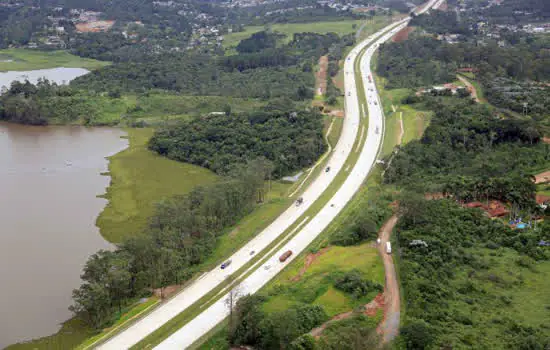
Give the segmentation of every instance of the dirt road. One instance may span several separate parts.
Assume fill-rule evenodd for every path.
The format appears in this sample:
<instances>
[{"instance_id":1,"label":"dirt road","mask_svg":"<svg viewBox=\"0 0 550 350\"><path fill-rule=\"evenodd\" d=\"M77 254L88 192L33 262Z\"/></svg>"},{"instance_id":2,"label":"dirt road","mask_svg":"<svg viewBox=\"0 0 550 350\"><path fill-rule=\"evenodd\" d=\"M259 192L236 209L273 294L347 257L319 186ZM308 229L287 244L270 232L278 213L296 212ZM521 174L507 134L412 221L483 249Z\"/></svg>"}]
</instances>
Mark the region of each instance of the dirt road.
<instances>
[{"instance_id":1,"label":"dirt road","mask_svg":"<svg viewBox=\"0 0 550 350\"><path fill-rule=\"evenodd\" d=\"M398 220L397 215L394 215L384 224L379 233L379 237L381 241L378 248L381 256L382 257L385 270L385 283L384 294L385 298L384 307L384 318L379 328L382 333L384 344L392 340L398 335L400 318L400 297L399 286L393 261L391 254L387 254L385 250L385 245L390 239L391 234Z\"/></svg>"},{"instance_id":2,"label":"dirt road","mask_svg":"<svg viewBox=\"0 0 550 350\"><path fill-rule=\"evenodd\" d=\"M480 99L478 97L477 92L474 86L465 78L459 75L457 75L457 77L460 81L464 83L473 98L474 98L475 102L480 103Z\"/></svg>"}]
</instances>

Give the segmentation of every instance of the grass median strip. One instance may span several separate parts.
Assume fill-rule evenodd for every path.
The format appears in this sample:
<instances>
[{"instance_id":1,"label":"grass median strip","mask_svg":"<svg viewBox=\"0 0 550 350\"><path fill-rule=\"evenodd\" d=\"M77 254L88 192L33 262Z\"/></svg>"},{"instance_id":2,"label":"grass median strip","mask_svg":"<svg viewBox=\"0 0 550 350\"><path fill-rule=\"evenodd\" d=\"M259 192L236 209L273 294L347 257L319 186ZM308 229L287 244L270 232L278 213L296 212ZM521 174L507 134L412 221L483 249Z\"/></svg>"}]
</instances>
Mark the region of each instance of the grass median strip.
<instances>
[{"instance_id":1,"label":"grass median strip","mask_svg":"<svg viewBox=\"0 0 550 350\"><path fill-rule=\"evenodd\" d=\"M219 285L178 315L166 323L157 330L132 347L132 349L138 349L149 348L158 344L190 321L208 307L213 304L223 296L222 292L241 282L253 272L253 267L261 265L271 257L278 247L282 246L299 233L299 227L304 225L320 211L327 204L344 182L348 175L344 169L355 165L359 157L359 153L350 152L342 168L325 191L296 222L291 225L287 230L246 264L237 271L229 276L227 280ZM361 77L361 73L359 69L359 63L366 49L366 47L357 58L355 63L356 71L356 83L359 103L365 103L365 92ZM368 128L368 118L359 118L359 128ZM353 146L357 147L361 147L365 140L360 140L356 135Z\"/></svg>"}]
</instances>

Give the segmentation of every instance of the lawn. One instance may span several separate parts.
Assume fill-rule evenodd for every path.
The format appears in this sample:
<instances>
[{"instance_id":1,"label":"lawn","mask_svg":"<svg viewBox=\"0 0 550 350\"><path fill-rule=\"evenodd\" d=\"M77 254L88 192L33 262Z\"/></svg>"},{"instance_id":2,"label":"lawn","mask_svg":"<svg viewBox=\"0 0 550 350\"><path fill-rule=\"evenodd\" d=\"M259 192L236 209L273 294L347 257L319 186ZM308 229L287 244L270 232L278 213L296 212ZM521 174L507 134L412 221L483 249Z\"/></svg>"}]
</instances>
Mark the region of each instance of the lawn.
<instances>
[{"instance_id":1,"label":"lawn","mask_svg":"<svg viewBox=\"0 0 550 350\"><path fill-rule=\"evenodd\" d=\"M0 71L22 71L60 67L73 68L83 68L93 70L109 64L110 63L86 58L82 58L71 54L66 51L44 51L25 49L6 49L0 51Z\"/></svg>"},{"instance_id":2,"label":"lawn","mask_svg":"<svg viewBox=\"0 0 550 350\"><path fill-rule=\"evenodd\" d=\"M303 254L271 282L264 290L266 294L270 296L264 307L264 311L270 312L283 311L291 305L302 303L321 305L330 317L348 311L358 306L369 302L378 292L373 292L362 298L357 299L333 287L332 273L347 272L355 269L360 271L364 278L384 285L384 272L383 265L376 248L369 242L360 245L347 247L331 246L321 251L321 255L304 271L307 254Z\"/></svg>"},{"instance_id":3,"label":"lawn","mask_svg":"<svg viewBox=\"0 0 550 350\"><path fill-rule=\"evenodd\" d=\"M108 241L117 243L128 237L141 232L145 228L148 218L154 213L154 204L163 198L175 195L189 193L195 186L211 183L217 180L218 176L212 172L200 167L167 159L147 150L147 142L153 133L153 129L129 129L128 132L130 144L129 148L111 157L109 167L111 179L111 185L107 190L105 197L109 202L98 218L97 223L101 233Z\"/></svg>"},{"instance_id":4,"label":"lawn","mask_svg":"<svg viewBox=\"0 0 550 350\"><path fill-rule=\"evenodd\" d=\"M322 34L332 32L342 35L354 33L358 30L365 21L363 20L355 20L347 19L339 21L325 21L305 23L272 24L268 27L260 26L252 26L246 27L244 31L240 32L236 32L224 35L223 46L227 49L231 49L237 46L240 41L249 37L254 33L270 28L273 31L287 35L283 42L291 41L294 33L310 32ZM375 32L384 26L388 24L388 16L379 16L369 20L367 24L361 32L361 37L365 37ZM234 52L230 50L229 53Z\"/></svg>"},{"instance_id":5,"label":"lawn","mask_svg":"<svg viewBox=\"0 0 550 350\"><path fill-rule=\"evenodd\" d=\"M65 322L57 333L52 335L27 342L10 345L4 350L16 350L55 349L73 349L86 339L94 334L94 331L87 326L86 323L79 319L74 318Z\"/></svg>"},{"instance_id":6,"label":"lawn","mask_svg":"<svg viewBox=\"0 0 550 350\"><path fill-rule=\"evenodd\" d=\"M341 35L355 32L360 27L363 22L362 20L349 20L335 21L326 21L306 23L298 23L274 24L267 27L261 26L247 26L243 32L236 32L224 35L223 46L226 48L230 48L236 46L242 40L249 37L254 33L270 28L274 31L287 35L288 36L284 39L286 43L291 40L294 33L308 32L321 33L325 33L334 32Z\"/></svg>"}]
</instances>

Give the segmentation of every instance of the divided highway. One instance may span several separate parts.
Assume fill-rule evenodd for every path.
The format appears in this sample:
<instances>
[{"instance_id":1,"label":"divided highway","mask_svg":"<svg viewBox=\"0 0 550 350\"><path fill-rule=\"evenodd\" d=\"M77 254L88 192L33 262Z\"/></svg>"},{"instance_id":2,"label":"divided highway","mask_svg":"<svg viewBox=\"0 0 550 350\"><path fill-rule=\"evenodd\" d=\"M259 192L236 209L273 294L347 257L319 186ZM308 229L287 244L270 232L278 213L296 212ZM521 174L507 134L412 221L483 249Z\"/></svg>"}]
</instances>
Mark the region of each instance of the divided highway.
<instances>
[{"instance_id":1,"label":"divided highway","mask_svg":"<svg viewBox=\"0 0 550 350\"><path fill-rule=\"evenodd\" d=\"M358 45L348 56L345 63L346 123L355 132L353 140L357 137L357 123L360 117L359 101L355 79L354 63L365 47L370 46L360 60L360 71L368 105L369 119L366 139L361 151L359 158L344 183L328 203L301 230L298 234L276 252L240 284L239 289L242 294L252 294L256 292L273 278L291 261L311 243L332 221L352 198L359 189L374 165L382 143L384 120L382 108L374 82L369 83L367 77L372 74L370 69L372 56L379 44L388 40L396 33L407 25L409 18L388 27L392 29L388 33L386 28ZM188 347L226 318L229 312L226 302L227 295L224 296L160 344L154 349L163 350L180 349ZM292 250L294 254L283 263L279 262L278 257L288 250ZM344 151L354 143L342 136L334 152L338 152L340 144L345 143L346 147ZM430 7L436 1L430 1L426 9ZM381 32L385 34L373 41Z\"/></svg>"},{"instance_id":2,"label":"divided highway","mask_svg":"<svg viewBox=\"0 0 550 350\"><path fill-rule=\"evenodd\" d=\"M254 258L253 251L261 252L280 236L293 228L300 232L280 248L266 255L273 254L261 266L253 265L248 272L256 268L240 285L240 289L243 294L251 294L257 291L267 283L301 252L324 230L356 193L374 165L382 142L384 123L382 108L374 83L368 82L367 77L371 75L370 66L372 55L380 43L384 42L405 26L410 18L406 18L389 26L368 38L354 48L345 60L345 120L339 141L332 152L327 165L332 169L328 172L322 172L302 194L303 204L299 206L292 205L264 230L229 258L233 262L225 269L216 268L202 276L177 295L120 333L114 336L96 348L101 349L126 349L136 344L193 304ZM342 169L358 137L361 113L364 108L360 103L357 93L355 62L361 54L359 75L363 82L368 111L368 127L365 141L358 159L345 181L328 203L311 219L304 215L308 209L323 193ZM154 349L182 349L192 344L223 320L228 314L224 295L160 344ZM295 253L283 264L277 258L287 250L291 250ZM430 8L437 0L431 0L422 12Z\"/></svg>"}]
</instances>

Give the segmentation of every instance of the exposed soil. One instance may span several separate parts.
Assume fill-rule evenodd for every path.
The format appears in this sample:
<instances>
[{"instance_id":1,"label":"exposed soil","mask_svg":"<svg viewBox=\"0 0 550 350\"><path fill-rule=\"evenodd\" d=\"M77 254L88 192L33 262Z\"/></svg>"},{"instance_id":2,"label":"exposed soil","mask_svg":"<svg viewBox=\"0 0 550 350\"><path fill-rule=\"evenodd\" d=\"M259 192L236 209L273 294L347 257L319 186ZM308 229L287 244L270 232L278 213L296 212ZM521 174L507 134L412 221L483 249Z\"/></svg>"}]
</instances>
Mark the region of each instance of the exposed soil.
<instances>
[{"instance_id":1,"label":"exposed soil","mask_svg":"<svg viewBox=\"0 0 550 350\"><path fill-rule=\"evenodd\" d=\"M326 93L327 83L328 56L321 56L319 59L318 66L319 64L319 69L316 74L316 94L318 95L322 95Z\"/></svg>"},{"instance_id":2,"label":"exposed soil","mask_svg":"<svg viewBox=\"0 0 550 350\"><path fill-rule=\"evenodd\" d=\"M535 184L547 183L550 182L550 171L546 171L535 175Z\"/></svg>"},{"instance_id":3,"label":"exposed soil","mask_svg":"<svg viewBox=\"0 0 550 350\"><path fill-rule=\"evenodd\" d=\"M330 115L336 117L341 117L343 118L345 113L344 112L344 111L339 109L337 110L333 110L328 113Z\"/></svg>"},{"instance_id":4,"label":"exposed soil","mask_svg":"<svg viewBox=\"0 0 550 350\"><path fill-rule=\"evenodd\" d=\"M375 316L378 310L384 308L384 297L382 293L379 293L372 301L364 305L361 313L367 316L371 317ZM328 325L334 322L349 318L356 313L353 311L349 311L344 313L333 316L330 320L324 323L320 326L310 331L310 335L317 338L321 336L322 332L326 329Z\"/></svg>"},{"instance_id":5,"label":"exposed soil","mask_svg":"<svg viewBox=\"0 0 550 350\"><path fill-rule=\"evenodd\" d=\"M295 281L299 281L304 274L307 270L319 257L330 249L330 247L327 247L320 250L316 253L311 253L306 256L304 263L304 265L300 270L297 275L292 278L291 280L295 282Z\"/></svg>"},{"instance_id":6,"label":"exposed soil","mask_svg":"<svg viewBox=\"0 0 550 350\"><path fill-rule=\"evenodd\" d=\"M417 135L423 135L425 128L424 120L425 116L424 113L417 113L416 116L416 121Z\"/></svg>"},{"instance_id":7,"label":"exposed soil","mask_svg":"<svg viewBox=\"0 0 550 350\"><path fill-rule=\"evenodd\" d=\"M411 32L416 28L408 26L402 29L393 36L392 41L395 42L401 42L407 40Z\"/></svg>"},{"instance_id":8,"label":"exposed soil","mask_svg":"<svg viewBox=\"0 0 550 350\"><path fill-rule=\"evenodd\" d=\"M76 24L75 26L78 32L102 32L107 31L111 29L115 22L116 21L110 20L106 21L96 21L81 23Z\"/></svg>"},{"instance_id":9,"label":"exposed soil","mask_svg":"<svg viewBox=\"0 0 550 350\"><path fill-rule=\"evenodd\" d=\"M391 234L398 220L398 215L393 215L382 227L379 233L379 237L381 241L378 248L384 264L385 272L384 303L384 318L377 330L382 335L384 344L392 340L398 335L400 316L400 292L395 269L393 262L392 255L385 252L386 242L389 242Z\"/></svg>"},{"instance_id":10,"label":"exposed soil","mask_svg":"<svg viewBox=\"0 0 550 350\"><path fill-rule=\"evenodd\" d=\"M476 90L474 86L465 78L459 75L457 75L457 78L463 83L464 83L466 87L475 101L477 103L481 102L480 101Z\"/></svg>"},{"instance_id":11,"label":"exposed soil","mask_svg":"<svg viewBox=\"0 0 550 350\"><path fill-rule=\"evenodd\" d=\"M543 137L542 140L543 143L550 144L550 137Z\"/></svg>"},{"instance_id":12,"label":"exposed soil","mask_svg":"<svg viewBox=\"0 0 550 350\"><path fill-rule=\"evenodd\" d=\"M182 286L180 285L169 285L171 286L164 287L162 290L159 288L153 290L153 293L156 297L165 299L170 297L175 294L180 290Z\"/></svg>"},{"instance_id":13,"label":"exposed soil","mask_svg":"<svg viewBox=\"0 0 550 350\"><path fill-rule=\"evenodd\" d=\"M403 112L400 112L399 124L399 128L397 130L396 128L396 133L397 145L401 145L404 134L404 133Z\"/></svg>"}]
</instances>

